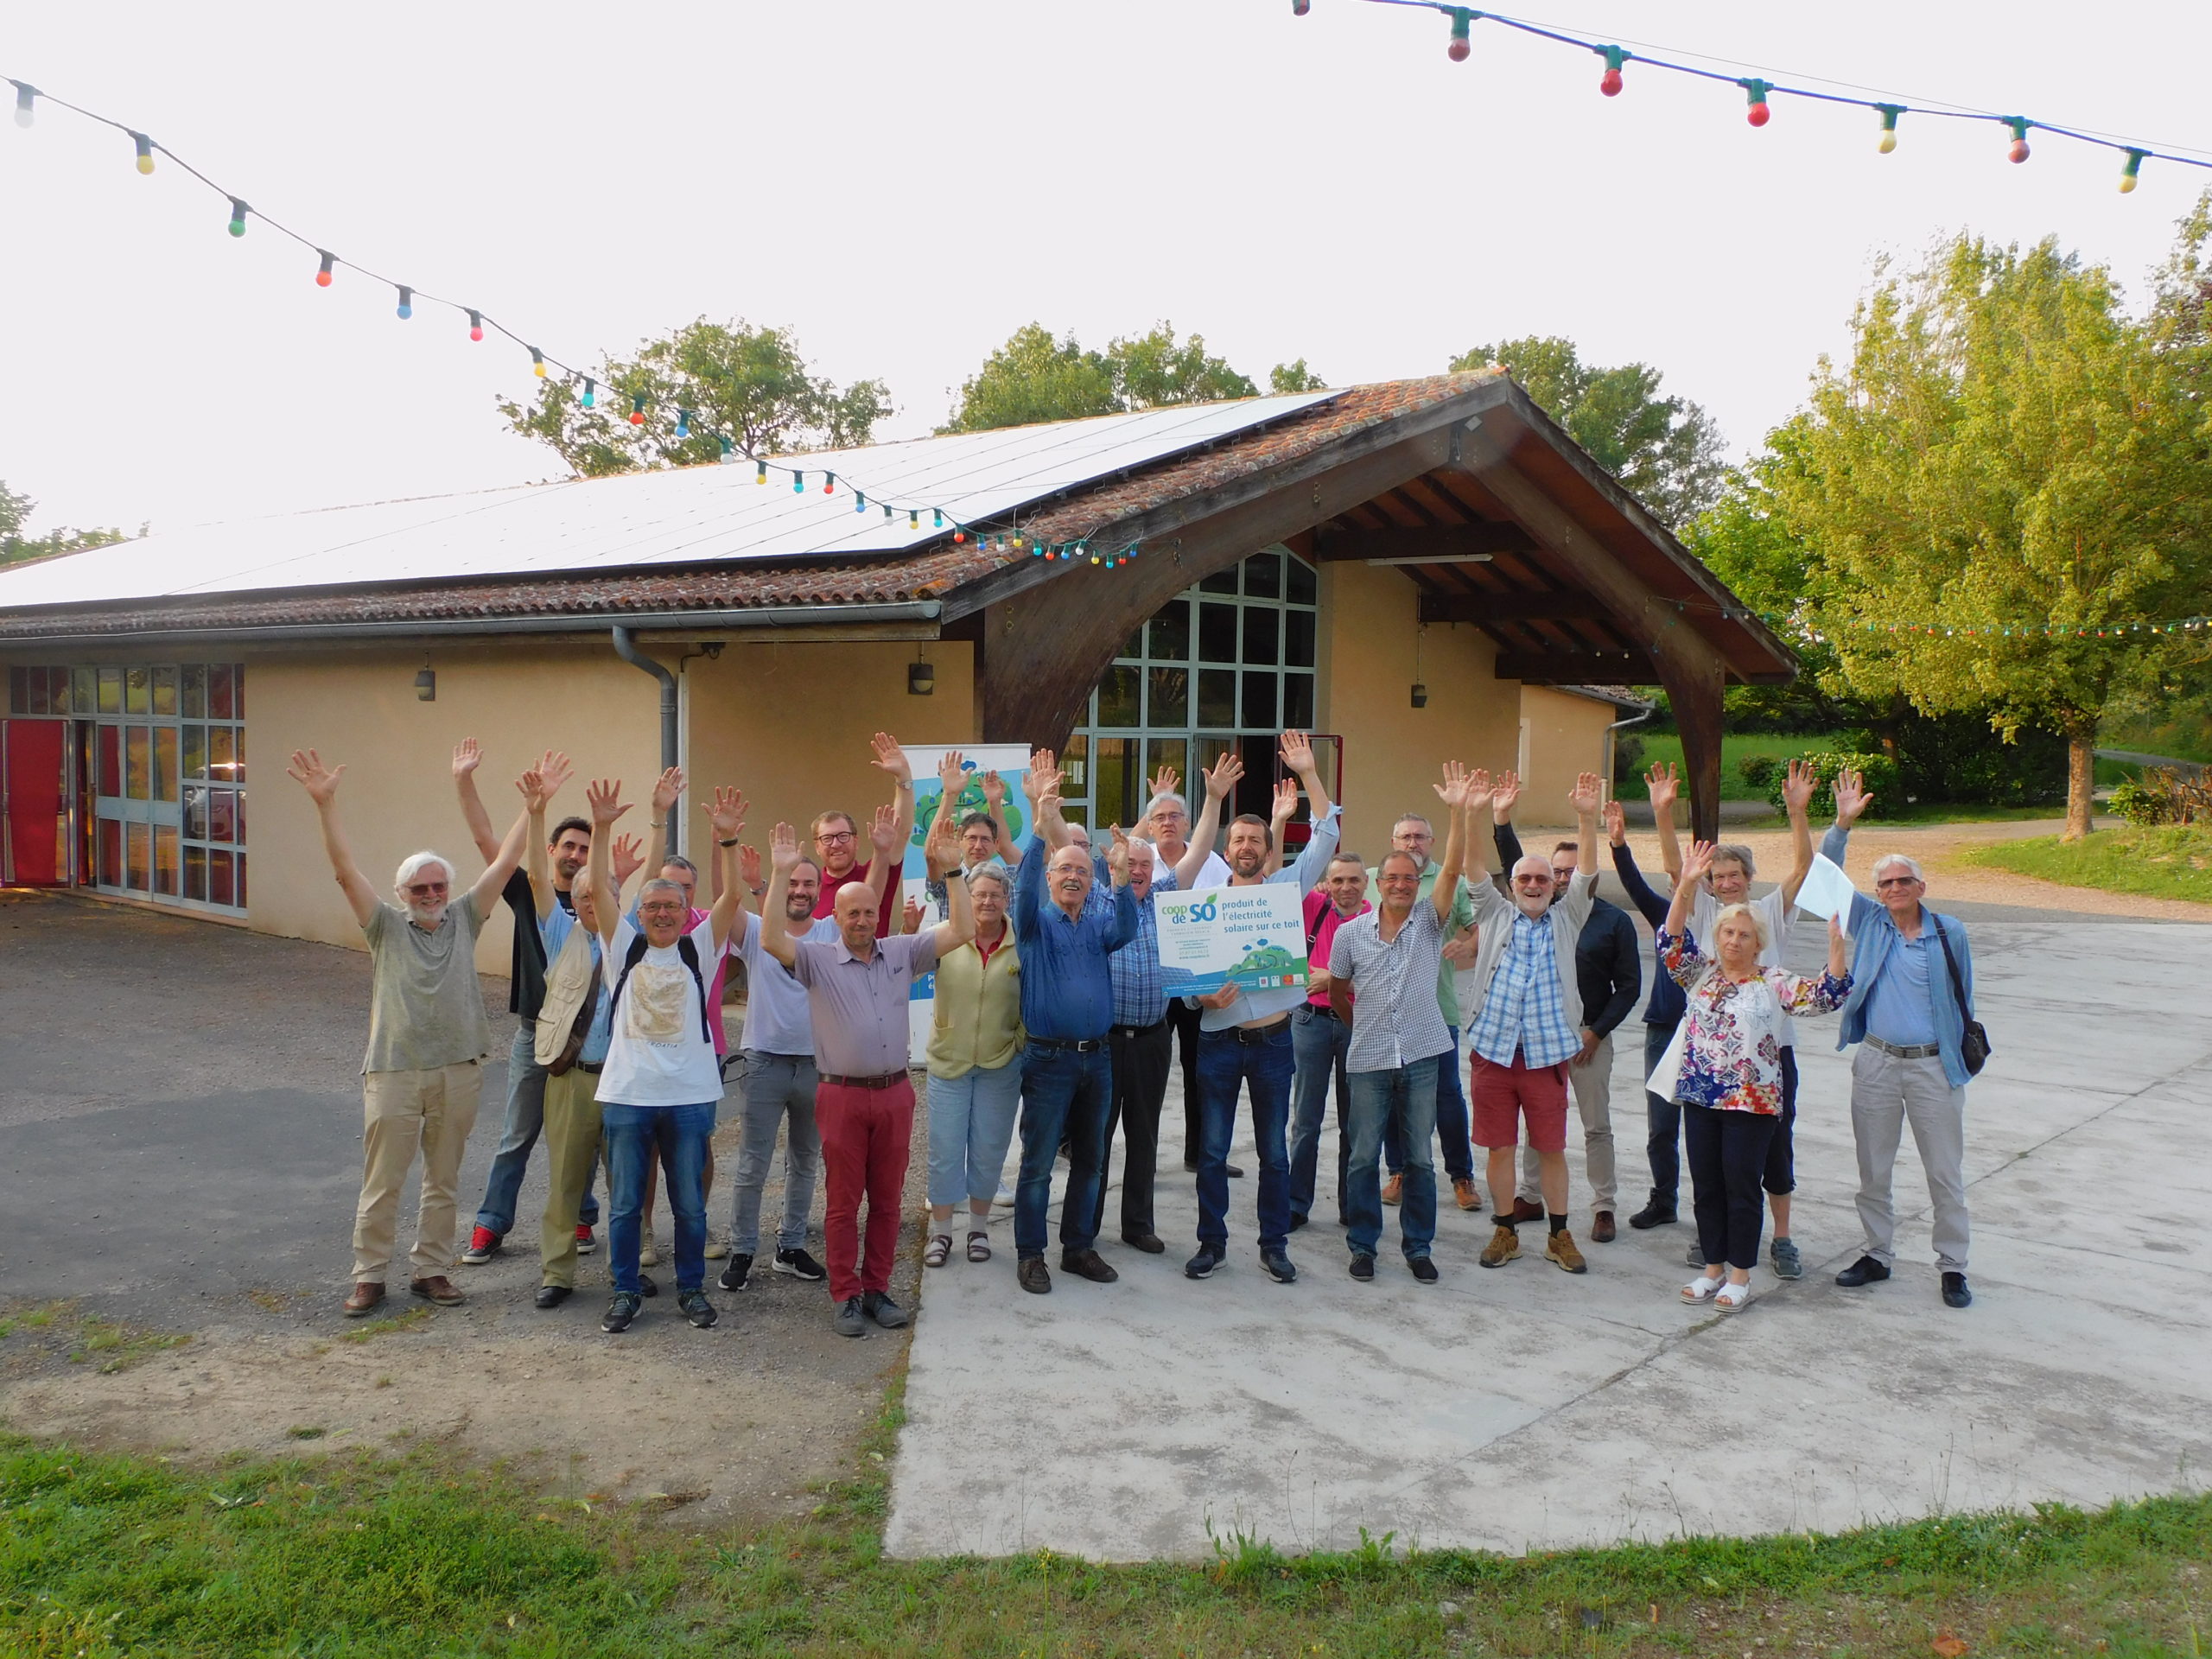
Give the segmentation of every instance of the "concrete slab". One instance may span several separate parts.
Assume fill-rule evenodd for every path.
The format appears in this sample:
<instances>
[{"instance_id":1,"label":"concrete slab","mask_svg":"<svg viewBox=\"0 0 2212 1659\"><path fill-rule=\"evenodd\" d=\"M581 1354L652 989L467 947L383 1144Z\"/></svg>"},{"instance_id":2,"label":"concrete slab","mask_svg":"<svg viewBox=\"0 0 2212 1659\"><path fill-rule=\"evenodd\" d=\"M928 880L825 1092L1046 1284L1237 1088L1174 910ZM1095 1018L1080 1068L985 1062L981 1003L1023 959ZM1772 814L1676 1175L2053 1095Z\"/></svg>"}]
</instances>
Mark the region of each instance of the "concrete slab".
<instances>
[{"instance_id":1,"label":"concrete slab","mask_svg":"<svg viewBox=\"0 0 2212 1659\"><path fill-rule=\"evenodd\" d=\"M1349 1280L1340 1232L1323 1224L1294 1237L1300 1281L1278 1287L1257 1269L1250 1181L1232 1183L1230 1264L1204 1284L1180 1276L1195 1232L1195 1195L1170 1149L1160 1182L1164 1259L1104 1243L1123 1279L1106 1287L1059 1277L1050 1298L1026 1296L1014 1286L1010 1222L995 1223L995 1261L925 1274L887 1546L902 1556L1052 1548L1099 1560L1198 1556L1236 1531L1295 1549L1356 1546L1360 1528L1422 1544L1518 1550L1687 1534L1840 1529L1873 1520L2057 1498L2083 1503L2199 1484L2212 1459L2212 1034L2202 989L2212 978L2212 930L2134 924L1976 925L1981 1004L1998 1054L1969 1096L1976 1306L1961 1314L1940 1305L1927 1243L1925 1185L1909 1137L1897 1165L1899 1274L1870 1291L1839 1290L1831 1274L1859 1253L1847 1075L1827 1021L1807 1027L1795 1222L1808 1276L1787 1286L1762 1268L1752 1307L1725 1319L1679 1303L1686 1226L1624 1233L1575 1278L1531 1255L1496 1273L1478 1268L1487 1218L1446 1207L1435 1250L1443 1282L1425 1289L1403 1272L1389 1236L1373 1285ZM1626 1210L1642 1188L1640 1056L1618 1056L1614 1095ZM1579 1227L1588 1210L1578 1152L1571 1153Z\"/></svg>"}]
</instances>

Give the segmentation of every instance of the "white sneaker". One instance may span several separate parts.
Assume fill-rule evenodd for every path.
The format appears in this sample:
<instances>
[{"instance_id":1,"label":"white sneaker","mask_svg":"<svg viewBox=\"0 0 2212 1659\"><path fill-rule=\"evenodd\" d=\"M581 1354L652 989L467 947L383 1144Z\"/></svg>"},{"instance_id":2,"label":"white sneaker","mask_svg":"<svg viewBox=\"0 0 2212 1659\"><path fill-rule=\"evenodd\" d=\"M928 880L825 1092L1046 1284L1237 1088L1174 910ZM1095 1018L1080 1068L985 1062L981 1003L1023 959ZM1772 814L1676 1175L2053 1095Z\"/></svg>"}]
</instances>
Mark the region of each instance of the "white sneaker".
<instances>
[{"instance_id":1,"label":"white sneaker","mask_svg":"<svg viewBox=\"0 0 2212 1659\"><path fill-rule=\"evenodd\" d=\"M1010 1208L1016 1203L1016 1196L1013 1185L1002 1178L993 1202L997 1205Z\"/></svg>"}]
</instances>

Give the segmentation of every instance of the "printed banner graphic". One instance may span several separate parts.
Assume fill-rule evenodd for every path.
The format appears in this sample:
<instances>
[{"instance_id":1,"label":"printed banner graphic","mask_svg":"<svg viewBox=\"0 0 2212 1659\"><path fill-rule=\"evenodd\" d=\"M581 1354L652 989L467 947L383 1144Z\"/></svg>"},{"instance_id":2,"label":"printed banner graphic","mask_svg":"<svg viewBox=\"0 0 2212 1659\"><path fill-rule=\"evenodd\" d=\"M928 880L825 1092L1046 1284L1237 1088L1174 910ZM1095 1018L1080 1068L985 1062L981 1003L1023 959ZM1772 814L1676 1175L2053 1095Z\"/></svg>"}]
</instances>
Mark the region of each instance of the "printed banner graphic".
<instances>
[{"instance_id":1,"label":"printed banner graphic","mask_svg":"<svg viewBox=\"0 0 2212 1659\"><path fill-rule=\"evenodd\" d=\"M1309 979L1300 891L1293 883L1202 889L1191 894L1161 893L1154 898L1160 964L1185 970L1195 977L1175 987L1179 995L1203 995L1231 982L1245 991L1306 987Z\"/></svg>"}]
</instances>

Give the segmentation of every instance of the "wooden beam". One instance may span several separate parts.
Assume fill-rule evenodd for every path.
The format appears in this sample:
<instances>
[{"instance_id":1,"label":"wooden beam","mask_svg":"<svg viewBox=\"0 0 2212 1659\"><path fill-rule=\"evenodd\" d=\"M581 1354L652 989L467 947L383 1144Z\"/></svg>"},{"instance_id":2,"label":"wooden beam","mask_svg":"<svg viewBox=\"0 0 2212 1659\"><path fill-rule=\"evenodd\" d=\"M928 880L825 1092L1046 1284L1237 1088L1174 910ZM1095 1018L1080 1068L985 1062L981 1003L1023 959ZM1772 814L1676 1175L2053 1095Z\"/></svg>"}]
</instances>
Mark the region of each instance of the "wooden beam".
<instances>
[{"instance_id":1,"label":"wooden beam","mask_svg":"<svg viewBox=\"0 0 2212 1659\"><path fill-rule=\"evenodd\" d=\"M1319 562L1347 562L1381 558L1408 559L1427 555L1445 558L1533 550L1537 543L1518 524L1485 522L1462 525L1346 531L1316 537L1315 556Z\"/></svg>"},{"instance_id":2,"label":"wooden beam","mask_svg":"<svg viewBox=\"0 0 2212 1659\"><path fill-rule=\"evenodd\" d=\"M1581 652L1500 652L1495 657L1495 677L1535 683L1643 684L1659 683L1660 676L1651 657L1642 652L1618 653Z\"/></svg>"},{"instance_id":3,"label":"wooden beam","mask_svg":"<svg viewBox=\"0 0 2212 1659\"><path fill-rule=\"evenodd\" d=\"M1573 620L1609 620L1612 613L1604 601L1593 595L1576 593L1516 593L1502 594L1422 594L1419 603L1419 620L1423 623L1549 621Z\"/></svg>"}]
</instances>

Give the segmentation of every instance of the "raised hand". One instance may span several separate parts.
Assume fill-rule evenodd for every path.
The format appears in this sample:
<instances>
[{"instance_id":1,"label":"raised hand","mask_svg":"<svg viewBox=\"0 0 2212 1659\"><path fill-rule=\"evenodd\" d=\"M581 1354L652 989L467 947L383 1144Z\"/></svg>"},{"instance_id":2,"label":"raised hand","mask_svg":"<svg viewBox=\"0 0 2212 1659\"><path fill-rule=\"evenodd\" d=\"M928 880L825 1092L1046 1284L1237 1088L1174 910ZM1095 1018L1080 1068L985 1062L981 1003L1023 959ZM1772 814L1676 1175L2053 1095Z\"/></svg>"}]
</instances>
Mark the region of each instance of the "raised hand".
<instances>
[{"instance_id":1,"label":"raised hand","mask_svg":"<svg viewBox=\"0 0 2212 1659\"><path fill-rule=\"evenodd\" d=\"M1497 775L1491 790L1491 804L1494 818L1500 823L1509 822L1522 790L1522 781L1516 771L1508 770Z\"/></svg>"},{"instance_id":2,"label":"raised hand","mask_svg":"<svg viewBox=\"0 0 2212 1659\"><path fill-rule=\"evenodd\" d=\"M911 762L895 739L887 733L879 731L872 735L872 765L891 774L898 783L911 785L912 777Z\"/></svg>"},{"instance_id":3,"label":"raised hand","mask_svg":"<svg viewBox=\"0 0 2212 1659\"><path fill-rule=\"evenodd\" d=\"M1652 765L1645 777L1650 803L1656 817L1669 814L1677 798L1680 781L1675 764L1669 763Z\"/></svg>"},{"instance_id":4,"label":"raised hand","mask_svg":"<svg viewBox=\"0 0 2212 1659\"><path fill-rule=\"evenodd\" d=\"M1003 809L1007 791L1005 782L995 769L981 773L981 783L988 806L993 812Z\"/></svg>"},{"instance_id":5,"label":"raised hand","mask_svg":"<svg viewBox=\"0 0 2212 1659\"><path fill-rule=\"evenodd\" d=\"M893 804L887 804L877 809L868 831L870 844L875 857L887 856L894 850L898 839L898 810ZM938 822L942 822L944 814L941 809Z\"/></svg>"},{"instance_id":6,"label":"raised hand","mask_svg":"<svg viewBox=\"0 0 2212 1659\"><path fill-rule=\"evenodd\" d=\"M621 780L599 779L587 785L586 794L588 809L594 825L602 830L629 810L629 805L620 801Z\"/></svg>"},{"instance_id":7,"label":"raised hand","mask_svg":"<svg viewBox=\"0 0 2212 1659\"><path fill-rule=\"evenodd\" d=\"M1818 773L1812 762L1803 760L1793 760L1789 762L1783 790L1785 808L1793 814L1803 813L1819 785Z\"/></svg>"},{"instance_id":8,"label":"raised hand","mask_svg":"<svg viewBox=\"0 0 2212 1659\"><path fill-rule=\"evenodd\" d=\"M967 777L959 750L948 748L942 756L937 768L944 804L939 811L950 810L951 804L966 787Z\"/></svg>"},{"instance_id":9,"label":"raised hand","mask_svg":"<svg viewBox=\"0 0 2212 1659\"><path fill-rule=\"evenodd\" d=\"M1618 799L1607 801L1603 810L1603 820L1610 844L1618 847L1625 844L1625 827L1624 809Z\"/></svg>"},{"instance_id":10,"label":"raised hand","mask_svg":"<svg viewBox=\"0 0 2212 1659\"><path fill-rule=\"evenodd\" d=\"M1314 768L1315 761L1309 734L1300 730L1287 730L1282 734L1279 741L1281 761L1287 770L1301 777Z\"/></svg>"},{"instance_id":11,"label":"raised hand","mask_svg":"<svg viewBox=\"0 0 2212 1659\"><path fill-rule=\"evenodd\" d=\"M925 860L931 874L942 876L950 876L959 869L963 854L962 843L957 830L947 815L940 813L934 822L924 849Z\"/></svg>"},{"instance_id":12,"label":"raised hand","mask_svg":"<svg viewBox=\"0 0 2212 1659\"><path fill-rule=\"evenodd\" d=\"M1225 750L1204 776L1206 791L1211 799L1219 800L1228 797L1244 774L1244 766L1234 750Z\"/></svg>"},{"instance_id":13,"label":"raised hand","mask_svg":"<svg viewBox=\"0 0 2212 1659\"><path fill-rule=\"evenodd\" d=\"M653 811L663 818L676 804L683 791L686 783L685 771L678 766L671 766L661 772L652 792L651 802Z\"/></svg>"},{"instance_id":14,"label":"raised hand","mask_svg":"<svg viewBox=\"0 0 2212 1659\"><path fill-rule=\"evenodd\" d=\"M1062 772L1056 764L1054 753L1047 748L1033 751L1027 768L1030 790L1033 799L1039 799L1046 795L1058 796L1062 780Z\"/></svg>"},{"instance_id":15,"label":"raised hand","mask_svg":"<svg viewBox=\"0 0 2212 1659\"><path fill-rule=\"evenodd\" d=\"M1128 836L1121 825L1110 826L1111 843L1106 853L1107 863L1113 883L1117 886L1125 885L1129 879L1130 844Z\"/></svg>"},{"instance_id":16,"label":"raised hand","mask_svg":"<svg viewBox=\"0 0 2212 1659\"><path fill-rule=\"evenodd\" d=\"M1462 764L1456 761L1442 762L1442 781L1433 785L1436 793L1446 806L1456 811L1467 804L1472 795L1472 779Z\"/></svg>"},{"instance_id":17,"label":"raised hand","mask_svg":"<svg viewBox=\"0 0 2212 1659\"><path fill-rule=\"evenodd\" d=\"M1584 772L1578 774L1577 782L1568 796L1579 820L1595 820L1603 796L1603 780L1595 772Z\"/></svg>"},{"instance_id":18,"label":"raised hand","mask_svg":"<svg viewBox=\"0 0 2212 1659\"><path fill-rule=\"evenodd\" d=\"M467 776L477 769L482 760L482 750L479 741L473 737L467 737L455 745L452 755L452 773L457 779Z\"/></svg>"},{"instance_id":19,"label":"raised hand","mask_svg":"<svg viewBox=\"0 0 2212 1659\"><path fill-rule=\"evenodd\" d=\"M1274 791L1271 817L1277 829L1288 823L1296 812L1300 798L1300 789L1295 779L1286 778L1277 781Z\"/></svg>"},{"instance_id":20,"label":"raised hand","mask_svg":"<svg viewBox=\"0 0 2212 1659\"><path fill-rule=\"evenodd\" d=\"M1176 792L1179 774L1174 766L1164 764L1159 767L1149 784L1147 800Z\"/></svg>"},{"instance_id":21,"label":"raised hand","mask_svg":"<svg viewBox=\"0 0 2212 1659\"><path fill-rule=\"evenodd\" d=\"M1469 768L1465 774L1468 785L1467 803L1471 809L1479 806L1495 793L1491 776L1485 769L1479 767Z\"/></svg>"},{"instance_id":22,"label":"raised hand","mask_svg":"<svg viewBox=\"0 0 2212 1659\"><path fill-rule=\"evenodd\" d=\"M569 758L563 752L549 749L544 752L536 769L542 778L542 799L547 804L573 775L574 768Z\"/></svg>"},{"instance_id":23,"label":"raised hand","mask_svg":"<svg viewBox=\"0 0 2212 1659\"><path fill-rule=\"evenodd\" d=\"M760 849L747 843L739 848L741 878L748 888L757 890L762 886L762 862Z\"/></svg>"},{"instance_id":24,"label":"raised hand","mask_svg":"<svg viewBox=\"0 0 2212 1659\"><path fill-rule=\"evenodd\" d=\"M1872 803L1872 794L1865 788L1863 772L1856 769L1846 768L1839 772L1834 787L1837 823L1847 829L1859 818Z\"/></svg>"},{"instance_id":25,"label":"raised hand","mask_svg":"<svg viewBox=\"0 0 2212 1659\"><path fill-rule=\"evenodd\" d=\"M779 823L773 826L771 837L770 856L772 868L778 875L786 877L801 860L795 830L790 823Z\"/></svg>"},{"instance_id":26,"label":"raised hand","mask_svg":"<svg viewBox=\"0 0 2212 1659\"><path fill-rule=\"evenodd\" d=\"M747 803L741 791L728 786L716 786L708 807L709 820L718 842L735 839L743 828Z\"/></svg>"},{"instance_id":27,"label":"raised hand","mask_svg":"<svg viewBox=\"0 0 2212 1659\"><path fill-rule=\"evenodd\" d=\"M644 864L644 848L642 841L633 834L626 834L614 839L610 846L610 872L618 892Z\"/></svg>"},{"instance_id":28,"label":"raised hand","mask_svg":"<svg viewBox=\"0 0 2212 1659\"><path fill-rule=\"evenodd\" d=\"M541 814L544 807L547 793L540 771L534 767L525 771L517 781L516 786L522 796L526 810L532 815Z\"/></svg>"},{"instance_id":29,"label":"raised hand","mask_svg":"<svg viewBox=\"0 0 2212 1659\"><path fill-rule=\"evenodd\" d=\"M1691 887L1702 879L1709 869L1715 853L1715 843L1705 841L1693 841L1685 855L1679 887Z\"/></svg>"},{"instance_id":30,"label":"raised hand","mask_svg":"<svg viewBox=\"0 0 2212 1659\"><path fill-rule=\"evenodd\" d=\"M336 787L345 768L343 765L334 767L325 767L315 749L294 751L287 773L301 784L318 806L328 805L334 798Z\"/></svg>"},{"instance_id":31,"label":"raised hand","mask_svg":"<svg viewBox=\"0 0 2212 1659\"><path fill-rule=\"evenodd\" d=\"M900 932L911 935L918 931L925 913L923 904L918 897L909 895L904 901Z\"/></svg>"}]
</instances>

